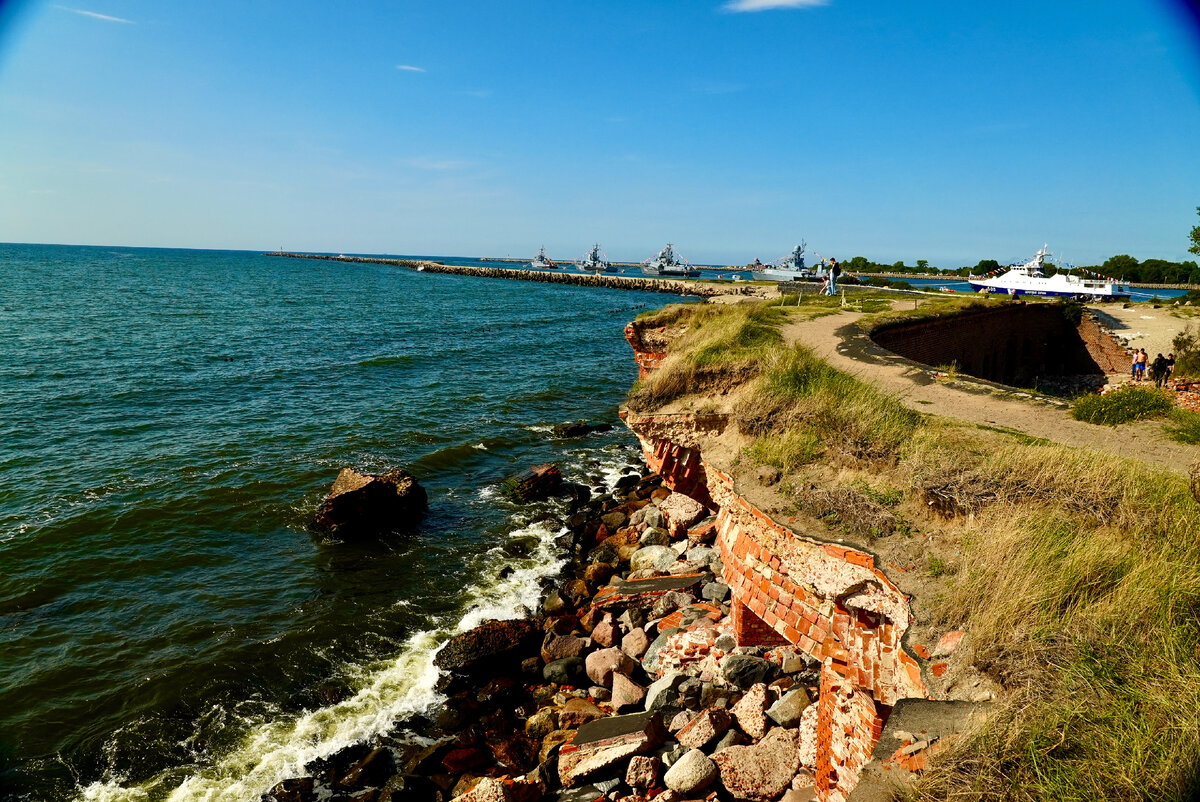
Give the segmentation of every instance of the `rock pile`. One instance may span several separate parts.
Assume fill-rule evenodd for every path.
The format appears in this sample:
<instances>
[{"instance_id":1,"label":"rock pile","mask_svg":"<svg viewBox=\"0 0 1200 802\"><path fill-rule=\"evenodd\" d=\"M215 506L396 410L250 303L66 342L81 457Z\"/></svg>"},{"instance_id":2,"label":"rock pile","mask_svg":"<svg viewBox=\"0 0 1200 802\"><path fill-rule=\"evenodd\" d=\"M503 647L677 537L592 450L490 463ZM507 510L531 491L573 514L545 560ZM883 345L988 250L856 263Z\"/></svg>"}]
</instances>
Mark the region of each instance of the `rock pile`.
<instances>
[{"instance_id":1,"label":"rock pile","mask_svg":"<svg viewBox=\"0 0 1200 802\"><path fill-rule=\"evenodd\" d=\"M489 622L450 641L438 655L446 704L432 717L406 725L421 736L419 745L397 732L308 765L311 776L282 783L261 799L265 802L445 800L459 802L505 802L618 800L675 802L705 799L799 802L813 797L818 665L793 648L738 648L736 644L712 518L701 505L662 486L658 476L627 476L605 502L593 501L572 517L561 545L572 552L572 565L546 594L537 615L523 621Z\"/></svg>"}]
</instances>

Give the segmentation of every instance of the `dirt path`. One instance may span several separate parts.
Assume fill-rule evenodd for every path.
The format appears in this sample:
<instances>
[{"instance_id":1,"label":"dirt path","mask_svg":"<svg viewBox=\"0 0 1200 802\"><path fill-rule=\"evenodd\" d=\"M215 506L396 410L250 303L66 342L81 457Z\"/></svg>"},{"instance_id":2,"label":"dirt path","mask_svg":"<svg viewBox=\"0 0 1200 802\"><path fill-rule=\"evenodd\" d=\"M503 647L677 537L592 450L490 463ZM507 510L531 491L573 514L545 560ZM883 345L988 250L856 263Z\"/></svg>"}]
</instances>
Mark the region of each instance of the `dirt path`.
<instances>
[{"instance_id":1,"label":"dirt path","mask_svg":"<svg viewBox=\"0 0 1200 802\"><path fill-rule=\"evenodd\" d=\"M856 312L843 312L807 321L795 321L784 326L782 332L786 341L802 343L812 348L832 365L871 384L898 395L907 406L919 411L985 426L1003 427L1071 446L1138 460L1185 474L1200 457L1200 448L1181 444L1166 437L1161 422L1145 421L1113 427L1095 425L1074 420L1066 410L1033 401L1006 398L981 391L978 384L932 382L927 373L914 368L912 363L880 348L861 336L848 338L842 329L863 316Z\"/></svg>"}]
</instances>

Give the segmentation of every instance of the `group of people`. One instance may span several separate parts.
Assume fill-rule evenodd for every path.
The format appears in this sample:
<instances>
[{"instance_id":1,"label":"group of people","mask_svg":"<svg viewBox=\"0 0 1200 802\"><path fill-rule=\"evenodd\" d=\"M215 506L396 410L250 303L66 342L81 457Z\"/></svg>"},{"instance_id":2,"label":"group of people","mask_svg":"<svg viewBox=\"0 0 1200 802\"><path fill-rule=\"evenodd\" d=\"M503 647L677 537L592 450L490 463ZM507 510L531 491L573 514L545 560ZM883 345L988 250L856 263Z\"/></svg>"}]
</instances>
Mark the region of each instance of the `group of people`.
<instances>
[{"instance_id":1,"label":"group of people","mask_svg":"<svg viewBox=\"0 0 1200 802\"><path fill-rule=\"evenodd\" d=\"M836 284L838 278L841 274L841 268L836 259L831 257L828 261L823 279L821 295L837 295L837 290Z\"/></svg>"},{"instance_id":2,"label":"group of people","mask_svg":"<svg viewBox=\"0 0 1200 802\"><path fill-rule=\"evenodd\" d=\"M1175 363L1175 358L1172 352L1165 357L1160 352L1152 362L1150 362L1146 350L1143 348L1135 350L1131 370L1131 378L1136 381L1145 380L1148 368L1157 387L1162 387L1173 372Z\"/></svg>"}]
</instances>

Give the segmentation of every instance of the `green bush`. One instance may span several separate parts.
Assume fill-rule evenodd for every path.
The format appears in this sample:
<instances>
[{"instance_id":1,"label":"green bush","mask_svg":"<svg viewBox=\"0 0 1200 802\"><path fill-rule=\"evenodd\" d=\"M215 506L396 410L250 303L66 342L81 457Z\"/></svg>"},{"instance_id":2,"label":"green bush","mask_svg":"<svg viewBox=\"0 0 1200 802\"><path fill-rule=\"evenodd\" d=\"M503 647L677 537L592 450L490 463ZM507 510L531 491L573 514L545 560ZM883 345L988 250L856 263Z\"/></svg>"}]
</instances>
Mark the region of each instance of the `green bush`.
<instances>
[{"instance_id":1,"label":"green bush","mask_svg":"<svg viewBox=\"0 0 1200 802\"><path fill-rule=\"evenodd\" d=\"M1196 377L1200 376L1200 332L1190 325L1173 337L1172 344L1176 359L1174 375L1181 376Z\"/></svg>"},{"instance_id":2,"label":"green bush","mask_svg":"<svg viewBox=\"0 0 1200 802\"><path fill-rule=\"evenodd\" d=\"M1071 413L1075 419L1091 423L1115 426L1132 421L1163 416L1171 412L1173 408L1172 398L1162 390L1143 387L1127 386L1116 391L1102 395L1087 395L1077 398Z\"/></svg>"}]
</instances>

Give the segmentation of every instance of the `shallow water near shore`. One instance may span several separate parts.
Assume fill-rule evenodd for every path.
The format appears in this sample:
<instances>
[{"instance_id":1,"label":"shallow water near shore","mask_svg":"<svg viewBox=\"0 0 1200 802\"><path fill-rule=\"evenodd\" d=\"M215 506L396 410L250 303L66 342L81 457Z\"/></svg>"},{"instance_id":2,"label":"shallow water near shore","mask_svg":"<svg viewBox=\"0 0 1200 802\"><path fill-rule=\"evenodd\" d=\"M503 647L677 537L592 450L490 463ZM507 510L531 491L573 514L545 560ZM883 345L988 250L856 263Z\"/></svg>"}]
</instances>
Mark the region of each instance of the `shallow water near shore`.
<instances>
[{"instance_id":1,"label":"shallow water near shore","mask_svg":"<svg viewBox=\"0 0 1200 802\"><path fill-rule=\"evenodd\" d=\"M567 442L550 438L550 424L583 418L616 422L616 407L637 374L621 329L637 312L672 300L661 295L424 274L396 267L278 259L245 252L0 245L0 468L0 799L250 800L315 757L387 729L394 720L437 703L432 653L450 632L536 604L539 580L556 569L554 503L522 510L497 497L499 480L538 461L560 461L568 480L607 484L637 456L636 440L622 428ZM337 471L348 464L366 471L408 466L430 491L430 512L416 533L355 544L321 544L306 526Z\"/></svg>"}]
</instances>

